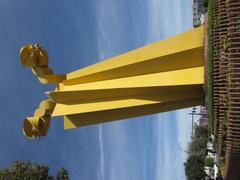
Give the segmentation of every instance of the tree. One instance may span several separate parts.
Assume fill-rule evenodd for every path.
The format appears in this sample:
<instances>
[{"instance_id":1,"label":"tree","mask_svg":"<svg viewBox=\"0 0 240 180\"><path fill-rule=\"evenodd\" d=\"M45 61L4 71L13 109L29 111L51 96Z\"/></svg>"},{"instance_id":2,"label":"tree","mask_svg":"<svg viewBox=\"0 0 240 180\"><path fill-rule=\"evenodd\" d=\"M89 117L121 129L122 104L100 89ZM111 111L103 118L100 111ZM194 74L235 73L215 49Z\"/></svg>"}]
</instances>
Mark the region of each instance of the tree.
<instances>
[{"instance_id":1,"label":"tree","mask_svg":"<svg viewBox=\"0 0 240 180\"><path fill-rule=\"evenodd\" d=\"M201 137L202 138L197 138L193 139L191 143L189 144L188 148L188 152L190 156L193 155L199 155L203 157L204 159L206 152L206 150L207 138Z\"/></svg>"},{"instance_id":2,"label":"tree","mask_svg":"<svg viewBox=\"0 0 240 180\"><path fill-rule=\"evenodd\" d=\"M196 126L194 130L194 136L189 144L188 149L188 154L189 156L194 155L200 155L204 157L206 152L206 148L208 137L208 126L204 125L198 125L200 126Z\"/></svg>"},{"instance_id":3,"label":"tree","mask_svg":"<svg viewBox=\"0 0 240 180\"><path fill-rule=\"evenodd\" d=\"M208 158L206 157L204 162L205 166L210 167L214 167L214 159L212 158Z\"/></svg>"},{"instance_id":4,"label":"tree","mask_svg":"<svg viewBox=\"0 0 240 180\"><path fill-rule=\"evenodd\" d=\"M45 180L56 180L54 179L61 180L69 180L68 174L66 170L67 169L62 168L58 171L57 176L58 177L51 176L48 174L49 170L49 168L48 166L36 163L34 163L27 161L14 161L9 169L5 168L4 169L0 169L0 180Z\"/></svg>"},{"instance_id":5,"label":"tree","mask_svg":"<svg viewBox=\"0 0 240 180\"><path fill-rule=\"evenodd\" d=\"M194 138L202 138L200 137L207 138L208 136L208 126L206 125L198 125L200 126L196 126L194 130L195 134L194 132Z\"/></svg>"},{"instance_id":6,"label":"tree","mask_svg":"<svg viewBox=\"0 0 240 180\"><path fill-rule=\"evenodd\" d=\"M69 179L67 170L66 169L62 167L62 168L59 169L57 173L57 180L68 180Z\"/></svg>"},{"instance_id":7,"label":"tree","mask_svg":"<svg viewBox=\"0 0 240 180\"><path fill-rule=\"evenodd\" d=\"M187 160L184 164L185 168L185 173L187 177L188 180L199 180L204 179L206 175L204 171L204 163L201 156L197 155L192 155L190 156L189 156Z\"/></svg>"},{"instance_id":8,"label":"tree","mask_svg":"<svg viewBox=\"0 0 240 180\"><path fill-rule=\"evenodd\" d=\"M200 180L207 176L204 170L204 163L206 152L206 148L208 137L208 126L204 125L198 125L200 126L196 126L194 130L194 136L188 146L188 156L186 162L184 163L185 169L185 173L187 177L188 180L194 180L198 179Z\"/></svg>"}]
</instances>

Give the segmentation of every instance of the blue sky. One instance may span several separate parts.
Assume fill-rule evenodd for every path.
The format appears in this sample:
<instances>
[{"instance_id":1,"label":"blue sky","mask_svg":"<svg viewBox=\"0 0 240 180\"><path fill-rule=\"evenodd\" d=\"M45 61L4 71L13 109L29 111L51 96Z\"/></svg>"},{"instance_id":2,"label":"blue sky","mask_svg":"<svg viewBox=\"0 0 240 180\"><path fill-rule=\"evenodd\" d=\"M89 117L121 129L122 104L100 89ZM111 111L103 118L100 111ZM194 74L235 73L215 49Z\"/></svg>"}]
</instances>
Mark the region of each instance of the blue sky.
<instances>
[{"instance_id":1,"label":"blue sky","mask_svg":"<svg viewBox=\"0 0 240 180\"><path fill-rule=\"evenodd\" d=\"M160 180L185 179L183 164L186 155L185 150L190 137L191 127L191 117L187 114L190 110L188 109L137 118L126 121L120 121L64 131L62 118L54 118L48 136L32 141L25 138L22 133L22 123L25 116L30 116L38 106L40 101L46 98L44 92L53 89L53 85L41 85L32 74L30 69L23 68L20 63L19 56L19 49L26 43L39 43L48 50L50 65L57 73L66 73L147 44L187 30L192 27L191 1L187 0L90 0L50 0L33 1L29 0L0 0L0 7L0 111L1 115L0 138L0 168L9 166L13 160L29 160L48 164L52 174L61 166L67 167L72 179L95 180Z\"/></svg>"}]
</instances>

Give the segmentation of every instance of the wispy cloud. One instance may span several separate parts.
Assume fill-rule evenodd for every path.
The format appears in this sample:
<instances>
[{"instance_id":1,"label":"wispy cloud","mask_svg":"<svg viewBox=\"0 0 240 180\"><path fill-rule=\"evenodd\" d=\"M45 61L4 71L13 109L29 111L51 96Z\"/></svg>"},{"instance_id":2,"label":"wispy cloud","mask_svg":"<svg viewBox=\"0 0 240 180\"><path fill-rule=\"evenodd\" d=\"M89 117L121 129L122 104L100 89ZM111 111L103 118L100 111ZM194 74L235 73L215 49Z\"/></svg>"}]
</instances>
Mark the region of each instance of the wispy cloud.
<instances>
[{"instance_id":1,"label":"wispy cloud","mask_svg":"<svg viewBox=\"0 0 240 180\"><path fill-rule=\"evenodd\" d=\"M100 123L98 126L98 137L99 143L100 159L100 168L99 175L99 179L104 180L105 180L105 161L104 150L103 135L103 127Z\"/></svg>"},{"instance_id":2,"label":"wispy cloud","mask_svg":"<svg viewBox=\"0 0 240 180\"><path fill-rule=\"evenodd\" d=\"M157 120L154 126L154 131L156 136L155 140L156 148L156 152L155 173L155 179L161 179L168 180L175 179L179 177L181 172L179 170L179 154L177 153L178 149L176 145L176 133L176 126L174 118L173 120L173 116L172 112L167 112L169 113L162 113L156 116Z\"/></svg>"},{"instance_id":3,"label":"wispy cloud","mask_svg":"<svg viewBox=\"0 0 240 180\"><path fill-rule=\"evenodd\" d=\"M151 161L144 161L146 166L155 162L155 166L147 172L141 173L138 171L142 168L135 163L140 162L138 155L144 153L142 152L135 154L130 152L132 142L129 140L130 132L126 130L126 124L120 122L116 124L106 125L99 125L98 135L100 154L100 160L99 175L100 179L109 179L113 180L118 179L129 179L129 177L135 177L134 173L138 172L142 175L141 179L144 179L150 171L155 174L154 178L150 175L151 179L162 179L167 180L176 179L185 179L183 168L183 160L185 156L184 152L189 138L189 133L188 129L189 123L186 117L187 110L160 114L152 117L159 120L154 123L153 132L151 132L153 139L148 139L155 142L152 145L155 153L151 154L155 158L145 157L144 158L153 160ZM146 29L147 33L146 43L150 43L154 41L159 40L183 31L184 31L190 22L185 22L186 12L182 12L182 4L186 4L187 0L149 0L147 7L148 20ZM121 42L114 36L120 36L125 33L119 24L121 21L120 14L121 7L115 7L119 4L101 0L98 6L98 47L100 59L103 59L111 56L120 51L117 49L125 43L123 38ZM109 135L107 139L103 138L105 133ZM114 24L119 27L119 29L113 28ZM107 167L107 174L105 174L105 167ZM115 154L122 152L120 156ZM130 169L132 173L129 175Z\"/></svg>"},{"instance_id":4,"label":"wispy cloud","mask_svg":"<svg viewBox=\"0 0 240 180\"><path fill-rule=\"evenodd\" d=\"M174 35L192 27L192 16L191 7L192 5L190 1L182 0L150 0L148 4L148 27L147 25L148 31L147 41L150 42L155 41L159 39L165 38L169 36Z\"/></svg>"},{"instance_id":5,"label":"wispy cloud","mask_svg":"<svg viewBox=\"0 0 240 180\"><path fill-rule=\"evenodd\" d=\"M175 113L177 120L178 135L176 136L178 137L177 139L178 143L181 148L182 161L183 160L185 160L186 156L186 152L188 143L190 139L191 131L191 116L188 114L191 112L191 108L187 108L185 109L179 110L175 112Z\"/></svg>"}]
</instances>

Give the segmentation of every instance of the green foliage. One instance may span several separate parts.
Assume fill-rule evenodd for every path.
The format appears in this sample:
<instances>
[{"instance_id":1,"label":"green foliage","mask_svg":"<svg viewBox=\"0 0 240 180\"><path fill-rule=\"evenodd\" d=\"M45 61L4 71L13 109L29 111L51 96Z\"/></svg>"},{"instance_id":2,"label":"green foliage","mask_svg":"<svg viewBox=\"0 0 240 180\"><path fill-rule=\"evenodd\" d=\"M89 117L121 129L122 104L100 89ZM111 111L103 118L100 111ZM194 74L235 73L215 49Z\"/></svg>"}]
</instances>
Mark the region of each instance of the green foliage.
<instances>
[{"instance_id":1,"label":"green foliage","mask_svg":"<svg viewBox=\"0 0 240 180\"><path fill-rule=\"evenodd\" d=\"M187 177L188 180L199 180L204 179L205 175L204 168L204 163L201 156L197 155L192 155L190 156L189 156L187 160L184 165L185 165L185 173Z\"/></svg>"},{"instance_id":2,"label":"green foliage","mask_svg":"<svg viewBox=\"0 0 240 180\"><path fill-rule=\"evenodd\" d=\"M208 126L206 125L199 125L201 126L196 126L194 130L194 136L191 143L189 145L188 149L188 153L190 156L193 155L200 155L202 158L202 160L205 156L206 150L206 146L208 138Z\"/></svg>"},{"instance_id":3,"label":"green foliage","mask_svg":"<svg viewBox=\"0 0 240 180\"><path fill-rule=\"evenodd\" d=\"M62 168L59 169L57 173L57 180L68 180L69 179L67 170L66 169L62 167Z\"/></svg>"},{"instance_id":4,"label":"green foliage","mask_svg":"<svg viewBox=\"0 0 240 180\"><path fill-rule=\"evenodd\" d=\"M223 47L225 51L228 50L229 46L229 42L227 36L225 36L224 40Z\"/></svg>"},{"instance_id":5,"label":"green foliage","mask_svg":"<svg viewBox=\"0 0 240 180\"><path fill-rule=\"evenodd\" d=\"M212 0L209 0L208 3L208 81L207 98L208 117L209 119L209 128L212 133L213 133L213 45L212 41L213 33L213 23L212 16L213 18L212 11Z\"/></svg>"},{"instance_id":6,"label":"green foliage","mask_svg":"<svg viewBox=\"0 0 240 180\"><path fill-rule=\"evenodd\" d=\"M225 156L220 156L219 161L220 159L220 164L225 164Z\"/></svg>"},{"instance_id":7,"label":"green foliage","mask_svg":"<svg viewBox=\"0 0 240 180\"><path fill-rule=\"evenodd\" d=\"M205 175L204 168L204 161L206 153L206 148L208 137L208 126L206 125L199 125L201 126L196 126L194 130L194 136L189 144L188 149L188 156L187 160L184 165L185 165L185 173L188 179L190 180L203 179L206 174Z\"/></svg>"},{"instance_id":8,"label":"green foliage","mask_svg":"<svg viewBox=\"0 0 240 180\"><path fill-rule=\"evenodd\" d=\"M206 149L207 139L205 138L200 138L196 139L193 139L193 140L189 145L188 149L190 157L192 155L198 155L202 157L202 159L204 158L206 153Z\"/></svg>"},{"instance_id":9,"label":"green foliage","mask_svg":"<svg viewBox=\"0 0 240 180\"><path fill-rule=\"evenodd\" d=\"M204 138L207 139L208 135L208 126L206 125L200 125L195 127L195 131L194 138L196 139L200 138Z\"/></svg>"},{"instance_id":10,"label":"green foliage","mask_svg":"<svg viewBox=\"0 0 240 180\"><path fill-rule=\"evenodd\" d=\"M5 169L0 169L0 180L45 180L53 180L57 179L58 180L69 180L69 179L67 171L63 168L62 168L58 171L56 179L54 176L52 176L48 175L49 167L45 165L34 163L27 161L14 161L9 169L3 168Z\"/></svg>"},{"instance_id":11,"label":"green foliage","mask_svg":"<svg viewBox=\"0 0 240 180\"><path fill-rule=\"evenodd\" d=\"M224 176L225 162L225 156L220 156L219 161L220 159L220 170L222 177Z\"/></svg>"},{"instance_id":12,"label":"green foliage","mask_svg":"<svg viewBox=\"0 0 240 180\"><path fill-rule=\"evenodd\" d=\"M214 159L212 158L205 158L205 163L204 161L205 166L209 167L213 167L214 165Z\"/></svg>"}]
</instances>

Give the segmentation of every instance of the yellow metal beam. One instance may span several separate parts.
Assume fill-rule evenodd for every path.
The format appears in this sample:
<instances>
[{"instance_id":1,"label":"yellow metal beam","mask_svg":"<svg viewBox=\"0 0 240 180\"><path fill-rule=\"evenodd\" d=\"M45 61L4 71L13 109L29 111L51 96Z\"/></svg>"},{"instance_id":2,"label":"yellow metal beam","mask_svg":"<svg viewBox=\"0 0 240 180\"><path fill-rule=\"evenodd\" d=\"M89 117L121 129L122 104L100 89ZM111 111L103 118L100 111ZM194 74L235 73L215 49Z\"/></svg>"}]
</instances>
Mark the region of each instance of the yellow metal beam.
<instances>
[{"instance_id":1,"label":"yellow metal beam","mask_svg":"<svg viewBox=\"0 0 240 180\"><path fill-rule=\"evenodd\" d=\"M54 101L57 103L65 104L63 103L69 104L69 102L76 102L78 101L85 102L89 100L98 101L103 99L127 97L136 96L144 94L164 94L169 93L167 94L186 92L192 92L190 91L198 92L202 92L203 90L202 84L196 84L198 85L193 85L171 86L150 87L144 88L145 87L132 88L127 88L109 89L87 90L82 90L80 89L72 91L63 91L65 90L47 92L46 94Z\"/></svg>"},{"instance_id":2,"label":"yellow metal beam","mask_svg":"<svg viewBox=\"0 0 240 180\"><path fill-rule=\"evenodd\" d=\"M111 121L124 119L142 116L156 113L174 110L183 108L190 107L197 105L203 105L204 103L204 99L202 96L201 98L189 99L182 101L176 101L164 103L159 103L153 104L146 106L141 106L124 108L111 110L109 111L100 111L88 113L70 115L66 116L64 116L64 129L69 129L84 126L107 122Z\"/></svg>"},{"instance_id":3,"label":"yellow metal beam","mask_svg":"<svg viewBox=\"0 0 240 180\"><path fill-rule=\"evenodd\" d=\"M124 97L94 100L82 100L77 102L75 101L70 102L62 104L61 103L57 103L55 108L52 114L52 116L59 116L73 114L84 113L108 110L119 109L129 107L145 106L147 105L161 103L174 101L178 101L188 99L203 97L203 92L201 91L186 91L182 92L172 92L171 94L167 92L159 94L144 94L137 96Z\"/></svg>"},{"instance_id":4,"label":"yellow metal beam","mask_svg":"<svg viewBox=\"0 0 240 180\"><path fill-rule=\"evenodd\" d=\"M203 50L203 41L204 29L203 27L199 27L186 32L146 46L129 52L106 60L71 73L67 74L67 78L64 82L64 84L70 84L83 83L104 80L137 75L146 74L165 71L202 66L203 64L202 58Z\"/></svg>"},{"instance_id":5,"label":"yellow metal beam","mask_svg":"<svg viewBox=\"0 0 240 180\"><path fill-rule=\"evenodd\" d=\"M101 62L65 75L55 75L52 70L48 67L48 60L46 51L37 45L35 46L27 45L21 51L21 58L23 66L30 66L33 72L42 83L54 83L57 85L55 90L46 93L51 100L43 102L35 112L33 116L25 119L24 124L24 132L29 137L42 136L46 134L50 124L50 116L64 116L64 128L67 129L93 124L129 118L194 106L203 104L204 100L204 96L203 85L204 81L203 52L203 27L199 27L186 32L166 39L129 52L106 60Z\"/></svg>"},{"instance_id":6,"label":"yellow metal beam","mask_svg":"<svg viewBox=\"0 0 240 180\"><path fill-rule=\"evenodd\" d=\"M204 68L205 67L201 66L199 67L191 68L172 71L163 72L144 75L134 76L128 77L109 80L93 82L92 83L88 83L72 85L62 86L61 90L68 91L80 89L83 90L89 90L106 89L127 88L153 87L170 86L186 85L203 84L204 80Z\"/></svg>"}]
</instances>

